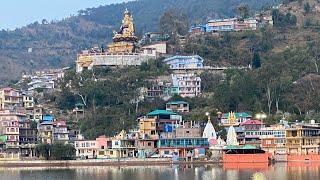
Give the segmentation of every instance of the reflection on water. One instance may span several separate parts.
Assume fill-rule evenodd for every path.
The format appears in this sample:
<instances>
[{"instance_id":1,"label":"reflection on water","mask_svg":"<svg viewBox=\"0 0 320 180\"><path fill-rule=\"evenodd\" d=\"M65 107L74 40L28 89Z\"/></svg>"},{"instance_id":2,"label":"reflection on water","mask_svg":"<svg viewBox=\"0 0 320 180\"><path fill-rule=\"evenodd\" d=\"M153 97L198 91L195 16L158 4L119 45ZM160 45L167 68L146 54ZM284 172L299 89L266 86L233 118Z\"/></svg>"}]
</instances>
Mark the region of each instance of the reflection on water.
<instances>
[{"instance_id":1,"label":"reflection on water","mask_svg":"<svg viewBox=\"0 0 320 180\"><path fill-rule=\"evenodd\" d=\"M259 164L252 163L250 164L241 163L239 164L226 164L204 165L184 165L162 166L147 166L143 167L139 166L133 167L108 167L100 166L80 167L58 168L0 168L0 179L4 179L8 180L13 179L23 179L27 180L32 179L46 179L50 180L57 179L67 180L78 179L82 180L101 179L130 180L141 180L145 179L152 180L199 180L226 179L235 180L252 179L256 180L271 179L294 179L299 180L316 179L320 179L320 163L281 163L273 165Z\"/></svg>"}]
</instances>

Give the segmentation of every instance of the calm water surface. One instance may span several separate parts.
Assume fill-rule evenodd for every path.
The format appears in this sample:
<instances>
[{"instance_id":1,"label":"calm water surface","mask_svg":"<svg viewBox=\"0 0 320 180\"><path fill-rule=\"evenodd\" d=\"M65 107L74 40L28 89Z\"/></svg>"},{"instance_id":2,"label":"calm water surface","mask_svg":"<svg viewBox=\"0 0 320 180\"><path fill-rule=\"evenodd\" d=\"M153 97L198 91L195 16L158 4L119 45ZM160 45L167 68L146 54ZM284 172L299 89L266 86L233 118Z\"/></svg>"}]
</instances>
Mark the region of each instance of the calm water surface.
<instances>
[{"instance_id":1,"label":"calm water surface","mask_svg":"<svg viewBox=\"0 0 320 180\"><path fill-rule=\"evenodd\" d=\"M34 180L42 179L51 180L55 179L64 180L71 180L75 179L86 180L102 179L113 180L191 180L197 180L228 179L232 180L261 179L266 179L305 180L309 179L314 180L320 180L320 163L283 163L272 165L262 164L227 164L205 165L153 166L149 166L143 167L139 166L133 167L105 167L99 166L81 167L59 168L0 168L0 179L9 180L13 179Z\"/></svg>"}]
</instances>

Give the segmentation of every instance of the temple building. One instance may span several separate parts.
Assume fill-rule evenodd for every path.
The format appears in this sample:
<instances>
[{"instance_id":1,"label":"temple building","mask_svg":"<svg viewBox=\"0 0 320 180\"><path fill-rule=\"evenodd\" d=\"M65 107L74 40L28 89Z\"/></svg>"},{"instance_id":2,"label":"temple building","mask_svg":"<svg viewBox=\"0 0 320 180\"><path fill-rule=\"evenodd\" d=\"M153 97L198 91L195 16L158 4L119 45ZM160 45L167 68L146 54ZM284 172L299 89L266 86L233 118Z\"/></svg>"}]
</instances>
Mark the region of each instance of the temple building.
<instances>
[{"instance_id":1,"label":"temple building","mask_svg":"<svg viewBox=\"0 0 320 180\"><path fill-rule=\"evenodd\" d=\"M124 15L120 29L118 32L114 31L113 42L107 45L108 49L105 51L101 48L96 47L89 50L84 50L77 55L76 65L76 69L78 73L79 73L86 69L90 70L94 67L100 67L109 66L113 67L134 66L139 66L143 62L145 62L149 59L154 59L163 52L156 52L161 50L157 48L150 49L155 52L145 51L147 50L138 51L137 45L138 39L135 35L135 31L133 17L131 13L127 10L125 10Z\"/></svg>"}]
</instances>

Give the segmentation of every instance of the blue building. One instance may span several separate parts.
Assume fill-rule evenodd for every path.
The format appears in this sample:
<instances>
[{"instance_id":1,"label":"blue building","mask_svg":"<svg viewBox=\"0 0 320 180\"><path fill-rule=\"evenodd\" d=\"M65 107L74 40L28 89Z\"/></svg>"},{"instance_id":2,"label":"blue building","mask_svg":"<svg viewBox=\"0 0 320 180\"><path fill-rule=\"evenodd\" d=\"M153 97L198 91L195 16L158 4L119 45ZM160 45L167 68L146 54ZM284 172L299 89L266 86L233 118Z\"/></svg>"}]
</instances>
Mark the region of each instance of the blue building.
<instances>
[{"instance_id":1,"label":"blue building","mask_svg":"<svg viewBox=\"0 0 320 180\"><path fill-rule=\"evenodd\" d=\"M206 31L207 26L205 25L193 25L195 26L191 26L190 30L189 28L189 33L195 34L199 34L207 32Z\"/></svg>"},{"instance_id":2,"label":"blue building","mask_svg":"<svg viewBox=\"0 0 320 180\"><path fill-rule=\"evenodd\" d=\"M43 116L43 121L48 121L52 122L54 119L55 118L51 115L47 114Z\"/></svg>"},{"instance_id":3,"label":"blue building","mask_svg":"<svg viewBox=\"0 0 320 180\"><path fill-rule=\"evenodd\" d=\"M195 56L175 56L168 58L166 58L163 62L169 65L170 65L170 69L178 70L181 69L202 69L203 67L203 63L204 59L198 55L193 55Z\"/></svg>"}]
</instances>

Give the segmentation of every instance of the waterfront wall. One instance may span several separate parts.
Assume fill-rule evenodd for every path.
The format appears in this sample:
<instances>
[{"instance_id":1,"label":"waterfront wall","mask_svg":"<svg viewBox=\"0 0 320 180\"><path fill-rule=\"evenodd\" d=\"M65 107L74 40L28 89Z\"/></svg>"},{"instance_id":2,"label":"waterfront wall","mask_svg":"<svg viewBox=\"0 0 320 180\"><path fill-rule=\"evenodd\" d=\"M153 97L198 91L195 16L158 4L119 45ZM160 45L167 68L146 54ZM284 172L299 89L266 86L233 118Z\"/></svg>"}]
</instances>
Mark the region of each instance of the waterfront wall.
<instances>
[{"instance_id":1,"label":"waterfront wall","mask_svg":"<svg viewBox=\"0 0 320 180\"><path fill-rule=\"evenodd\" d=\"M309 155L287 155L287 160L288 162L295 161L319 161L320 163L320 155L316 154L311 154Z\"/></svg>"},{"instance_id":2,"label":"waterfront wall","mask_svg":"<svg viewBox=\"0 0 320 180\"><path fill-rule=\"evenodd\" d=\"M0 161L0 167L59 167L82 166L142 166L146 165L155 166L163 165L178 164L205 164L218 163L215 161L207 161L203 160L189 161L172 161L171 158L161 158L143 159L139 159L133 158L135 159L100 159L78 160L51 161L41 160L19 161Z\"/></svg>"},{"instance_id":3,"label":"waterfront wall","mask_svg":"<svg viewBox=\"0 0 320 180\"><path fill-rule=\"evenodd\" d=\"M226 163L263 163L268 162L268 154L266 153L262 154L223 154L223 162Z\"/></svg>"}]
</instances>

